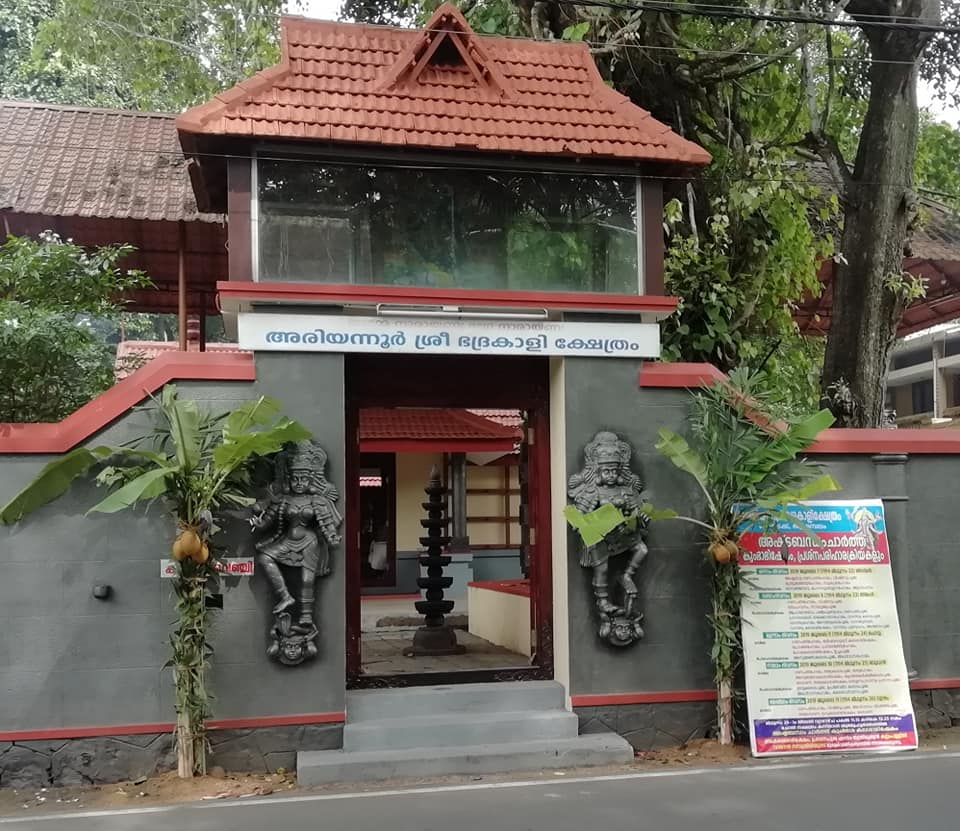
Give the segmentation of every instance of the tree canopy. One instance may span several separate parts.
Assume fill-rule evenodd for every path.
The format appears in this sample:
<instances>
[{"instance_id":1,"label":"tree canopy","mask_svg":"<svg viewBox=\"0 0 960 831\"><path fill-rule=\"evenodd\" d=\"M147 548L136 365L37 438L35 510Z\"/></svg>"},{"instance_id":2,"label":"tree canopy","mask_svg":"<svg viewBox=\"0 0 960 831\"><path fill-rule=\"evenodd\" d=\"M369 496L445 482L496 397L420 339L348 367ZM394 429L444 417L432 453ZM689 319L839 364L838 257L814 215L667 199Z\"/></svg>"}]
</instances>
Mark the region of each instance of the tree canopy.
<instances>
[{"instance_id":1,"label":"tree canopy","mask_svg":"<svg viewBox=\"0 0 960 831\"><path fill-rule=\"evenodd\" d=\"M281 0L181 0L167 3L150 0L10 0L0 15L0 96L65 103L171 112L178 112L207 99L279 60L279 18L285 4ZM299 3L286 4L296 9Z\"/></svg>"},{"instance_id":2,"label":"tree canopy","mask_svg":"<svg viewBox=\"0 0 960 831\"><path fill-rule=\"evenodd\" d=\"M132 249L127 246L109 246L89 252L48 232L38 240L10 237L0 247L0 423L59 421L114 383L114 352L100 329L122 309L119 299L123 292L149 284L142 273L121 270L117 265Z\"/></svg>"},{"instance_id":3,"label":"tree canopy","mask_svg":"<svg viewBox=\"0 0 960 831\"><path fill-rule=\"evenodd\" d=\"M666 267L671 290L684 298L682 309L665 327L666 354L689 360L709 360L724 369L745 365L789 385L788 397L804 408L837 381L847 383L859 402L858 424L879 423L886 363L901 312L923 287L902 275L902 253L923 216L916 208L918 187L955 206L960 179L955 162L960 133L929 118L918 120L915 86L921 76L943 97L958 96L960 4L925 0L784 0L773 9L741 4L706 6L680 1L653 5L636 2L536 2L532 0L462 0L461 7L479 33L587 41L607 81L677 131L709 148L716 160L706 173L667 179L669 247ZM197 103L276 61L280 0L190 0L162 5L150 0L10 0L0 14L0 95L75 103L177 111ZM833 331L825 344L802 337L792 323L792 306L818 288L817 271L822 259L832 257L836 288ZM422 23L440 0L343 0L343 17L380 24ZM810 180L811 162L830 172L831 187ZM952 30L931 32L939 16Z\"/></svg>"},{"instance_id":4,"label":"tree canopy","mask_svg":"<svg viewBox=\"0 0 960 831\"><path fill-rule=\"evenodd\" d=\"M852 426L880 423L885 372L900 314L923 287L902 273L903 252L919 221L915 180L950 199L956 175L949 158L957 133L945 125L919 122L915 83L922 74L942 96L954 95L959 63L956 31L933 32L942 14L937 0L785 0L773 9L733 3L722 7L682 2L649 5L631 2L536 2L529 0L468 0L460 5L479 32L587 41L608 82L677 131L707 147L716 159L705 175L668 181L671 244L666 266L670 290L683 298L682 309L664 329L668 354L690 360L709 360L724 369L743 364L766 372L801 407L839 383L848 386L859 403ZM835 309L821 369L822 346L801 337L792 323L791 306L818 289L819 262L833 258ZM387 5L345 0L343 14L375 22L422 21L440 3L397 0ZM827 188L809 182L809 164L824 165L833 183ZM960 24L960 5L950 4L943 23Z\"/></svg>"}]
</instances>

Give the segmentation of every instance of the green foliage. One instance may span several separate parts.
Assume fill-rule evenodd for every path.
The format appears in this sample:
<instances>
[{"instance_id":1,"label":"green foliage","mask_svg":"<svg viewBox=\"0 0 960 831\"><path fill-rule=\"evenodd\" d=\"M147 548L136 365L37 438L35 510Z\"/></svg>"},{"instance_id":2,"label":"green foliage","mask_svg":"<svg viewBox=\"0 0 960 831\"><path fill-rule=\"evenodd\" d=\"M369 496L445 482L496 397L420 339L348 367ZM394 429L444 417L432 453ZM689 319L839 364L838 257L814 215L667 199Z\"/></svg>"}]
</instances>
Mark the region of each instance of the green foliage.
<instances>
[{"instance_id":1,"label":"green foliage","mask_svg":"<svg viewBox=\"0 0 960 831\"><path fill-rule=\"evenodd\" d=\"M580 23L569 26L564 29L562 33L562 39L568 41L583 41L590 29L590 24L588 20Z\"/></svg>"},{"instance_id":2,"label":"green foliage","mask_svg":"<svg viewBox=\"0 0 960 831\"><path fill-rule=\"evenodd\" d=\"M787 507L823 492L836 490L840 487L816 465L797 459L834 420L828 410L779 422L772 416L758 380L741 371L732 373L729 382L717 384L694 394L690 419L691 435L689 440L667 429L661 429L657 450L696 482L707 504L705 520L655 509L648 512L652 519L677 519L695 524L704 530L705 549L711 569L711 611L709 618L713 633L711 654L718 691L718 721L721 737L732 737L732 694L735 674L742 660L740 617L741 587L737 560L719 561L714 552L721 546L738 541L740 530L748 524L791 520Z\"/></svg>"},{"instance_id":3,"label":"green foliage","mask_svg":"<svg viewBox=\"0 0 960 831\"><path fill-rule=\"evenodd\" d=\"M933 196L951 206L955 212L960 213L960 131L942 122L936 122L928 116L921 120L916 167L916 179L919 187L932 191Z\"/></svg>"},{"instance_id":4,"label":"green foliage","mask_svg":"<svg viewBox=\"0 0 960 831\"><path fill-rule=\"evenodd\" d=\"M123 92L125 86L119 66L108 66L76 60L63 54L57 43L41 45L37 42L38 31L45 21L52 19L61 5L60 0L5 0L0 6L0 98L34 100L65 104L83 103L92 106L121 107L127 99Z\"/></svg>"},{"instance_id":5,"label":"green foliage","mask_svg":"<svg viewBox=\"0 0 960 831\"><path fill-rule=\"evenodd\" d=\"M68 315L36 310L24 304L0 301L0 423L49 422L58 421L85 404L113 384L113 357L111 348L89 327L88 321Z\"/></svg>"},{"instance_id":6,"label":"green foliage","mask_svg":"<svg viewBox=\"0 0 960 831\"><path fill-rule=\"evenodd\" d=\"M150 284L141 272L121 270L117 264L133 250L128 246L108 246L89 251L47 232L38 239L10 237L0 246L0 423L58 421L113 384L113 352L96 325L112 319L121 309L119 298L124 292Z\"/></svg>"},{"instance_id":7,"label":"green foliage","mask_svg":"<svg viewBox=\"0 0 960 831\"><path fill-rule=\"evenodd\" d=\"M760 148L746 148L742 157L719 153L709 174L712 192L705 220L695 227L679 199L667 205L666 217L671 236L665 262L665 279L668 292L683 299L679 310L664 325L664 355L668 360L707 361L726 371L737 366L764 367L771 377L795 383L788 402L800 410L817 399L817 352L797 330L792 314L795 302L820 290L817 274L820 259L833 254L833 242L829 227L838 209L836 198L826 197L804 180L801 168L785 166L782 155L776 160Z\"/></svg>"},{"instance_id":8,"label":"green foliage","mask_svg":"<svg viewBox=\"0 0 960 831\"><path fill-rule=\"evenodd\" d=\"M73 482L97 468L96 482L110 493L87 512L112 513L160 499L170 511L178 529L197 533L213 559L199 561L188 558L179 563L173 585L177 601L178 620L171 636L171 661L175 677L178 745L182 776L205 771L205 744L204 723L210 713L210 698L204 678L210 649L207 639L206 587L215 577L216 538L220 529L213 523L218 510L246 505L252 501L246 494L252 460L278 452L288 443L310 438L310 431L281 414L281 405L273 399L262 397L221 415L201 409L196 401L179 398L175 387L169 384L154 401L155 427L149 435L122 447L78 448L47 464L36 479L0 510L0 523L13 524L63 494Z\"/></svg>"},{"instance_id":9,"label":"green foliage","mask_svg":"<svg viewBox=\"0 0 960 831\"><path fill-rule=\"evenodd\" d=\"M599 508L588 513L583 513L573 505L567 505L564 509L563 513L568 522L578 533L586 546L595 546L614 530L622 525L628 530L635 530L638 517L633 513L627 518L619 508L611 504L604 504Z\"/></svg>"},{"instance_id":10,"label":"green foliage","mask_svg":"<svg viewBox=\"0 0 960 831\"><path fill-rule=\"evenodd\" d=\"M0 299L28 304L33 307L71 313L108 314L118 310L118 295L126 291L150 285L141 272L121 270L117 264L134 250L130 245L111 245L88 251L69 240L63 241L55 234L46 232L37 239L9 236L4 244L0 245Z\"/></svg>"},{"instance_id":11,"label":"green foliage","mask_svg":"<svg viewBox=\"0 0 960 831\"><path fill-rule=\"evenodd\" d=\"M185 0L181 2L90 0L9 0L10 6L0 10L0 70L0 92L5 97L20 97L53 102L176 112L205 100L278 61L279 17L284 5L280 0ZM297 12L300 2L287 4L291 11Z\"/></svg>"}]
</instances>

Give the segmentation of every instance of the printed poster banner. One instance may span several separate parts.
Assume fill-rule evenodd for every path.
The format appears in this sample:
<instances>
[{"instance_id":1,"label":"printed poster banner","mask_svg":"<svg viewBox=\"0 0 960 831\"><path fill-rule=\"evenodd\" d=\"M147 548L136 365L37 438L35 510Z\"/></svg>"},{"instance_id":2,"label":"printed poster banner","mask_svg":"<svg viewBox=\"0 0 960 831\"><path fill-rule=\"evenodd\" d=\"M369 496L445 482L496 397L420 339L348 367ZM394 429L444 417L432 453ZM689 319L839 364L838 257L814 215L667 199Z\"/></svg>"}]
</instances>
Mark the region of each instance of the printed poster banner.
<instances>
[{"instance_id":1,"label":"printed poster banner","mask_svg":"<svg viewBox=\"0 0 960 831\"><path fill-rule=\"evenodd\" d=\"M254 350L334 352L344 353L571 356L657 358L660 354L659 325L644 323L591 323L552 321L480 320L449 318L408 318L341 315L312 315L257 313L239 313L238 318L238 341L241 349Z\"/></svg>"},{"instance_id":2,"label":"printed poster banner","mask_svg":"<svg viewBox=\"0 0 960 831\"><path fill-rule=\"evenodd\" d=\"M882 501L812 501L788 510L820 538L818 543L789 521L780 521L775 531L754 526L743 533L740 552L744 658L752 753L758 756L854 751L888 751L917 749L918 740L899 626Z\"/></svg>"}]
</instances>

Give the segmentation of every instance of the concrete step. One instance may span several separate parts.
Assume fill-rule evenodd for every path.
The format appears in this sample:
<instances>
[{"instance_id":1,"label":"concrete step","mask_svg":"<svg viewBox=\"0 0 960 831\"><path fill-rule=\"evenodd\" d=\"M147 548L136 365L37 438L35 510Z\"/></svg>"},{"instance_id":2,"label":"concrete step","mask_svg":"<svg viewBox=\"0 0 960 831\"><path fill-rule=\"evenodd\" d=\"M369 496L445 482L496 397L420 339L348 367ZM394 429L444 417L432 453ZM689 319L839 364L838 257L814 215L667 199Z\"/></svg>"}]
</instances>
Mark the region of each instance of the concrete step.
<instances>
[{"instance_id":1,"label":"concrete step","mask_svg":"<svg viewBox=\"0 0 960 831\"><path fill-rule=\"evenodd\" d=\"M528 710L544 711L551 710L563 710L565 705L563 686L556 681L530 681L523 682L489 683L417 687L396 689L351 691L347 693L346 707L348 724L370 720L439 715L447 713L498 713Z\"/></svg>"},{"instance_id":2,"label":"concrete step","mask_svg":"<svg viewBox=\"0 0 960 831\"><path fill-rule=\"evenodd\" d=\"M439 748L416 747L393 750L348 751L342 750L299 752L297 759L298 784L303 787L338 782L353 782L419 778L431 776L480 774L622 764L633 760L633 749L622 737L611 733L597 733L562 739L516 743L492 743L454 748Z\"/></svg>"},{"instance_id":3,"label":"concrete step","mask_svg":"<svg viewBox=\"0 0 960 831\"><path fill-rule=\"evenodd\" d=\"M515 712L453 713L348 722L343 728L343 747L346 751L391 750L416 747L453 748L483 744L501 744L572 738L578 735L578 718L574 713L558 710L537 711L525 710Z\"/></svg>"}]
</instances>

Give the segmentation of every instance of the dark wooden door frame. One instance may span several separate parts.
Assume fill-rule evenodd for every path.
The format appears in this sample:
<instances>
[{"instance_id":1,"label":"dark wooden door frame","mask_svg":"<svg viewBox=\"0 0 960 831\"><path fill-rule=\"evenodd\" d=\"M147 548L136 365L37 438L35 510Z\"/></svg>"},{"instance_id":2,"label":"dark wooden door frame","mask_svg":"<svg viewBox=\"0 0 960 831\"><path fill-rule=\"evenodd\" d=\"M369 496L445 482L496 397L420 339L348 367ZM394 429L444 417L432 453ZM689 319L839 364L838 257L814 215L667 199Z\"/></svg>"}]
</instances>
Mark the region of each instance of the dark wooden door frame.
<instances>
[{"instance_id":1,"label":"dark wooden door frame","mask_svg":"<svg viewBox=\"0 0 960 831\"><path fill-rule=\"evenodd\" d=\"M410 686L427 683L456 683L553 678L553 623L549 417L549 358L513 357L347 355L345 362L346 394L346 579L346 667L348 687L377 686ZM529 667L382 677L362 676L360 535L358 498L360 461L359 434L359 411L365 407L404 407L482 407L526 410L535 440L530 450L532 498L529 512L536 539L531 543L531 604L535 613L536 645L536 664Z\"/></svg>"},{"instance_id":2,"label":"dark wooden door frame","mask_svg":"<svg viewBox=\"0 0 960 831\"><path fill-rule=\"evenodd\" d=\"M396 551L396 455L392 453L379 452L375 453L368 453L360 451L359 471L370 464L377 466L389 484L390 497L387 503L387 522L389 531L387 536L388 570L385 583L380 584L372 584L369 588L387 587L396 587L397 574ZM362 558L366 552L358 551L362 563Z\"/></svg>"}]
</instances>

